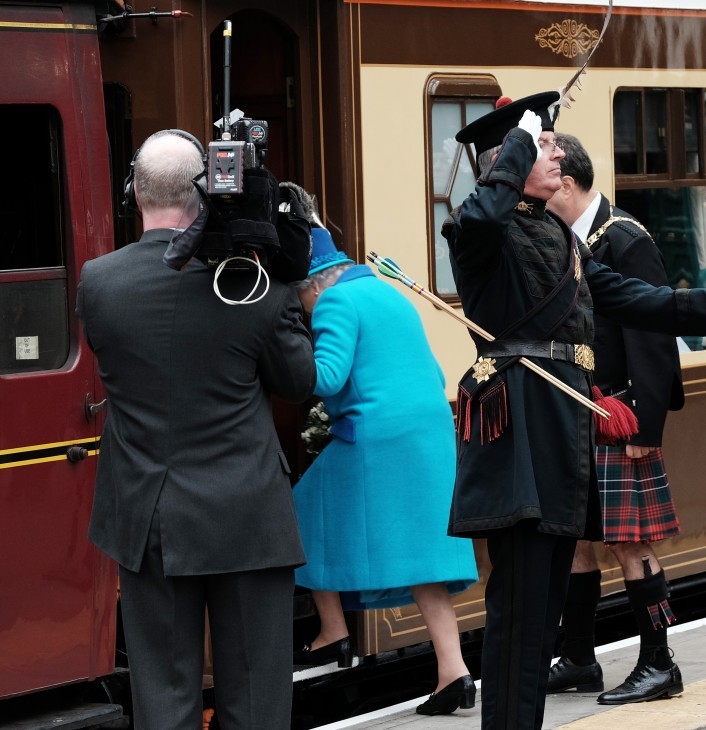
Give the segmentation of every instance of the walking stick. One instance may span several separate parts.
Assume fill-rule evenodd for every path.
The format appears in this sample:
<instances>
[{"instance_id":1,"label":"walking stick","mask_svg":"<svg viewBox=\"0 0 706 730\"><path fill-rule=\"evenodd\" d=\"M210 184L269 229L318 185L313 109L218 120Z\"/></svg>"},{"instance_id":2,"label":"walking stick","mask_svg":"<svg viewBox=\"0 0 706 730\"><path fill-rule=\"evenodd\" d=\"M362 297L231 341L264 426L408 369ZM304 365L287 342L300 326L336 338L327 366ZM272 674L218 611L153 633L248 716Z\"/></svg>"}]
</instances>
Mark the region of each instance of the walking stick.
<instances>
[{"instance_id":1,"label":"walking stick","mask_svg":"<svg viewBox=\"0 0 706 730\"><path fill-rule=\"evenodd\" d=\"M376 265L381 274L399 281L435 305L487 341L494 341L495 337L466 317L405 274L396 263L388 258L383 258L374 252L370 252L367 259ZM606 419L610 418L611 414L591 400L525 357L520 357L519 362L576 400L583 405Z\"/></svg>"}]
</instances>

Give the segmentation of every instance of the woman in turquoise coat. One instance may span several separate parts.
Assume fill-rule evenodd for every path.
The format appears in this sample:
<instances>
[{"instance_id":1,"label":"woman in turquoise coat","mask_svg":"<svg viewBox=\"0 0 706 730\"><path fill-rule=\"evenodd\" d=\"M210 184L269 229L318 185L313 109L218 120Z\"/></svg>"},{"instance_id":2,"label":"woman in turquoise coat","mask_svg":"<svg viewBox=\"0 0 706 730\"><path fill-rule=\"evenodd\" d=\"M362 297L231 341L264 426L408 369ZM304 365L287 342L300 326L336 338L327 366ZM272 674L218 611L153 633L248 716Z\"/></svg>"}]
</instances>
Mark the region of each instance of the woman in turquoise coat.
<instances>
[{"instance_id":1,"label":"woman in turquoise coat","mask_svg":"<svg viewBox=\"0 0 706 730\"><path fill-rule=\"evenodd\" d=\"M312 232L314 247L309 277L297 285L304 309L312 314L317 380L316 392L324 401L334 437L295 486L294 497L308 563L296 571L297 584L311 589L321 620L320 634L296 656L297 663L319 664L337 660L346 666L352 654L342 608L381 608L417 603L430 632L437 657L439 678L436 692L417 710L422 714L447 714L460 707L473 707L475 687L462 658L455 614L449 594L462 591L478 578L471 541L446 536L455 474L455 435L452 413L444 391L444 376L429 347L419 315L407 299L363 265L357 265L337 250L327 230L316 227Z\"/></svg>"}]
</instances>

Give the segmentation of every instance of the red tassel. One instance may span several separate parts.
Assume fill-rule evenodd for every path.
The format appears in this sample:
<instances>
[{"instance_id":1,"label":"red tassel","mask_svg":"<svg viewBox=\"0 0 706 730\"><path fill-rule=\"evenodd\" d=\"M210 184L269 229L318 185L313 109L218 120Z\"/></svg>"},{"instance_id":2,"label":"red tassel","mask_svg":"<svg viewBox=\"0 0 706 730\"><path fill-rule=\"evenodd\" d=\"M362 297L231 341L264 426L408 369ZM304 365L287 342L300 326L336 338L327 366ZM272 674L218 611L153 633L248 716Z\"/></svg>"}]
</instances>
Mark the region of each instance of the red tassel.
<instances>
[{"instance_id":1,"label":"red tassel","mask_svg":"<svg viewBox=\"0 0 706 730\"><path fill-rule=\"evenodd\" d=\"M503 434L508 423L508 410L506 386L504 380L498 379L495 383L486 388L479 397L480 409L480 435L481 445L494 441Z\"/></svg>"},{"instance_id":2,"label":"red tassel","mask_svg":"<svg viewBox=\"0 0 706 730\"><path fill-rule=\"evenodd\" d=\"M627 442L632 436L638 432L638 422L633 412L617 398L610 396L604 397L598 387L593 386L593 399L596 404L610 413L611 417L607 419L596 413L595 418L595 439L597 445L615 445Z\"/></svg>"}]
</instances>

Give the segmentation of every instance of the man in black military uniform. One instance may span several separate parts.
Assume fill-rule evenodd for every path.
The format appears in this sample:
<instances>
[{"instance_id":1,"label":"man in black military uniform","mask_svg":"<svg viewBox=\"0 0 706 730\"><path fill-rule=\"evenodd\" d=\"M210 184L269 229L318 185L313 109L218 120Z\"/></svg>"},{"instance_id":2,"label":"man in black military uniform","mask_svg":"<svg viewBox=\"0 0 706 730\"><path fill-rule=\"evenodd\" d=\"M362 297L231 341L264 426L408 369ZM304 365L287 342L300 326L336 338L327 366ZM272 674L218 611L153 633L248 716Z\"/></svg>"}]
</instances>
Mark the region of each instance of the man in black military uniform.
<instances>
[{"instance_id":1,"label":"man in black military uniform","mask_svg":"<svg viewBox=\"0 0 706 730\"><path fill-rule=\"evenodd\" d=\"M460 383L457 409L459 434L458 472L449 525L450 535L486 538L492 569L486 588L486 624L482 664L482 729L487 730L541 728L550 665L577 538L601 539L601 528L593 448L593 412L519 363L520 356L531 359L583 396L591 395L593 308L629 326L681 333L706 331L706 291L698 290L675 291L624 278L590 259L590 251L579 248L570 228L546 212L545 204L561 186L560 162L564 153L554 143L552 106L560 97L553 91L509 103L470 124L457 135L458 142L475 144L482 173L476 187L445 223L441 231L449 243L453 273L466 316L497 338L494 342L476 341L480 358Z\"/></svg>"},{"instance_id":2,"label":"man in black military uniform","mask_svg":"<svg viewBox=\"0 0 706 730\"><path fill-rule=\"evenodd\" d=\"M597 697L600 704L620 704L670 696L683 691L682 677L668 650L667 626L675 621L668 602L668 585L651 543L679 534L679 526L661 452L662 436L668 410L679 410L684 402L680 363L675 338L664 334L631 330L596 314L595 323L596 384L604 394L615 395L625 401L636 414L640 430L625 444L596 446L596 458L605 543L610 546L623 571L628 598L636 618L640 636L640 651L637 666L622 685ZM605 196L593 189L594 172L590 157L580 141L571 135L557 134L557 142L566 154L561 161L562 187L548 203L548 208L563 218L581 240L589 245L594 258L627 277L635 277L661 287L669 282L661 253L644 226L627 213L612 206ZM562 623L565 631L561 660L550 670L548 692L569 690L602 691L603 675L594 653L594 617L600 595L601 574L591 542L578 541Z\"/></svg>"}]
</instances>

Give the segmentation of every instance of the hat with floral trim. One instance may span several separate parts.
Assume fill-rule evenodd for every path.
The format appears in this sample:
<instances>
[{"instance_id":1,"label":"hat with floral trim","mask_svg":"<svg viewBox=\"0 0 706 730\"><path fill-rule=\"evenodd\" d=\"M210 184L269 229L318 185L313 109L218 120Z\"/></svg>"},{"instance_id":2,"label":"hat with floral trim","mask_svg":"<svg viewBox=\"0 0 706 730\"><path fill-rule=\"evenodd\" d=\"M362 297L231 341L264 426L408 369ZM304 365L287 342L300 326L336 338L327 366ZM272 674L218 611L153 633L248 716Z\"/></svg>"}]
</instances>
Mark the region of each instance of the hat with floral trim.
<instances>
[{"instance_id":1,"label":"hat with floral trim","mask_svg":"<svg viewBox=\"0 0 706 730\"><path fill-rule=\"evenodd\" d=\"M314 274L336 265L346 263L356 263L343 252L337 249L329 231L327 229L319 227L313 227L311 231L312 241L312 256L308 276Z\"/></svg>"}]
</instances>

